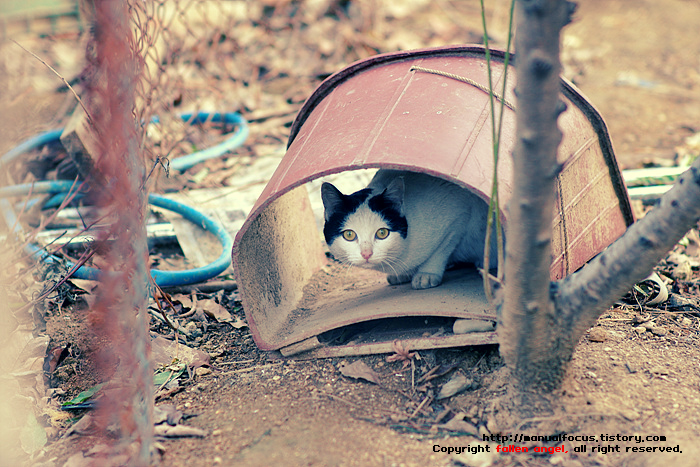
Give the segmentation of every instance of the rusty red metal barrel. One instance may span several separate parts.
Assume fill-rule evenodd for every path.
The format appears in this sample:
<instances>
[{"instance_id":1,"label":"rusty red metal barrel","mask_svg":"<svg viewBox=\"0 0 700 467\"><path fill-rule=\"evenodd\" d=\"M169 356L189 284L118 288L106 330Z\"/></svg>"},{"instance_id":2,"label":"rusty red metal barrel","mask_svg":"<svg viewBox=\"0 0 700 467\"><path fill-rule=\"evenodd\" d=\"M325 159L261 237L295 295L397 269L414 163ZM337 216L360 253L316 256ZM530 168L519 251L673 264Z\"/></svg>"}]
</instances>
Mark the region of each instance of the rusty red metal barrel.
<instances>
[{"instance_id":1,"label":"rusty red metal barrel","mask_svg":"<svg viewBox=\"0 0 700 467\"><path fill-rule=\"evenodd\" d=\"M455 182L486 200L491 192L493 165L491 120L488 87L488 69L483 46L453 46L379 55L352 64L325 80L307 101L292 126L288 150L236 238L233 251L233 259L246 315L257 346L267 350L289 347L311 338L312 355L320 356L387 351L381 346L365 344L340 350L313 341L320 333L359 322L405 316L469 317L473 312L490 314L475 280L446 284L431 291L416 291L379 284L352 291L350 299L320 300L323 305L299 310L304 288L326 261L304 184L325 175L363 168L393 168L423 172ZM568 106L558 121L563 133L558 159L564 165L557 182L551 279L559 279L576 270L616 239L634 219L605 124L597 111L572 84L562 79L562 98ZM502 220L509 221L503 208L510 201L513 177L511 154L515 133L515 69L508 69L506 94L497 98L505 104L498 174ZM495 342L495 333L449 336L439 342L406 337L413 348L476 344ZM505 69L503 52L491 51L493 89L501 90ZM362 310L350 304L362 296ZM374 298L381 308L371 305ZM421 305L409 307L403 302Z\"/></svg>"}]
</instances>

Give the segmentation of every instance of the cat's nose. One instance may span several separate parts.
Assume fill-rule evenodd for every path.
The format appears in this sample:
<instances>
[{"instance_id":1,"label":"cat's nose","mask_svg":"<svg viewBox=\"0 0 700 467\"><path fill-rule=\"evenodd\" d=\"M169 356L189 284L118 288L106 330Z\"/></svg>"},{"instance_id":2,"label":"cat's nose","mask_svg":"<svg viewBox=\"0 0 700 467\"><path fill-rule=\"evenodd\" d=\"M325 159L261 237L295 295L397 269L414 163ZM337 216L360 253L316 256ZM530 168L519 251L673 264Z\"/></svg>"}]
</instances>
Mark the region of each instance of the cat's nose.
<instances>
[{"instance_id":1,"label":"cat's nose","mask_svg":"<svg viewBox=\"0 0 700 467\"><path fill-rule=\"evenodd\" d=\"M361 256L368 262L373 253L371 249L362 249L361 252Z\"/></svg>"}]
</instances>

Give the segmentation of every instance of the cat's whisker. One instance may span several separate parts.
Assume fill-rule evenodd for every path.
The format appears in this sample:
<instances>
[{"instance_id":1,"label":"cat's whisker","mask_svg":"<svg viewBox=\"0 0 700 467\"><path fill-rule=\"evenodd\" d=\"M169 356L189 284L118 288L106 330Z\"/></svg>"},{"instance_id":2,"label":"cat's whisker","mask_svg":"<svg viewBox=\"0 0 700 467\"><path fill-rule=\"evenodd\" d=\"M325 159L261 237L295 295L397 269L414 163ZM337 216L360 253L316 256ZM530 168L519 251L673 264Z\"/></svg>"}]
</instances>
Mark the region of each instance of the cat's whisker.
<instances>
[{"instance_id":1,"label":"cat's whisker","mask_svg":"<svg viewBox=\"0 0 700 467\"><path fill-rule=\"evenodd\" d=\"M386 258L381 264L382 269L382 273L389 274L384 266L388 266L390 268L394 275L398 274L395 267L391 264L391 260L390 258Z\"/></svg>"},{"instance_id":2,"label":"cat's whisker","mask_svg":"<svg viewBox=\"0 0 700 467\"><path fill-rule=\"evenodd\" d=\"M396 277L401 277L406 275L410 272L410 268L399 258L391 257L393 258L386 258L382 264L383 265L385 264L390 267Z\"/></svg>"},{"instance_id":3,"label":"cat's whisker","mask_svg":"<svg viewBox=\"0 0 700 467\"><path fill-rule=\"evenodd\" d=\"M354 267L353 263L346 258L341 259L343 260L339 260L341 267L340 272L344 279L348 277L354 268Z\"/></svg>"},{"instance_id":4,"label":"cat's whisker","mask_svg":"<svg viewBox=\"0 0 700 467\"><path fill-rule=\"evenodd\" d=\"M354 267L352 264L353 263L344 263L344 270L342 274L343 274L344 278L347 278L350 274Z\"/></svg>"}]
</instances>

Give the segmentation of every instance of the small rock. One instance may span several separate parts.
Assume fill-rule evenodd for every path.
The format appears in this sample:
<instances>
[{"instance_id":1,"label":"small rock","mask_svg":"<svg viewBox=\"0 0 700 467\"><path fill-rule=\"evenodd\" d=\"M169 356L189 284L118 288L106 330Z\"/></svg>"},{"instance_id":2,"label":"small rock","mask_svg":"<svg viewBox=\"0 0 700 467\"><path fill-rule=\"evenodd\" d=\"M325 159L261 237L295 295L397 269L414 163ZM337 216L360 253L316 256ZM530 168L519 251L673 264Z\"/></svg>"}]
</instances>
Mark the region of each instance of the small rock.
<instances>
[{"instance_id":1,"label":"small rock","mask_svg":"<svg viewBox=\"0 0 700 467\"><path fill-rule=\"evenodd\" d=\"M639 315L634 315L632 319L632 322L635 324L640 324L645 322L649 319Z\"/></svg>"},{"instance_id":2,"label":"small rock","mask_svg":"<svg viewBox=\"0 0 700 467\"><path fill-rule=\"evenodd\" d=\"M549 462L553 465L563 465L565 461L564 457L563 457L560 455L554 455L550 457Z\"/></svg>"},{"instance_id":3,"label":"small rock","mask_svg":"<svg viewBox=\"0 0 700 467\"><path fill-rule=\"evenodd\" d=\"M484 425L480 425L478 428L478 433L482 438L482 439L486 436L490 436L491 434L488 429Z\"/></svg>"},{"instance_id":4,"label":"small rock","mask_svg":"<svg viewBox=\"0 0 700 467\"><path fill-rule=\"evenodd\" d=\"M677 266L672 272L671 274L674 279L682 281L689 280L692 278L693 274L691 265L688 261L684 261Z\"/></svg>"},{"instance_id":5,"label":"small rock","mask_svg":"<svg viewBox=\"0 0 700 467\"><path fill-rule=\"evenodd\" d=\"M686 317L685 317L681 320L680 324L683 326L691 326L692 324L692 320Z\"/></svg>"},{"instance_id":6,"label":"small rock","mask_svg":"<svg viewBox=\"0 0 700 467\"><path fill-rule=\"evenodd\" d=\"M486 427L489 432L492 433L497 433L499 432L497 424L494 418L490 417L489 417L486 423Z\"/></svg>"},{"instance_id":7,"label":"small rock","mask_svg":"<svg viewBox=\"0 0 700 467\"><path fill-rule=\"evenodd\" d=\"M588 336L589 340L593 342L603 342L609 338L607 331L603 328L599 327L594 327L589 331Z\"/></svg>"},{"instance_id":8,"label":"small rock","mask_svg":"<svg viewBox=\"0 0 700 467\"><path fill-rule=\"evenodd\" d=\"M185 330L190 336L194 338L201 337L202 335L202 331L198 328L197 324L191 321L185 325Z\"/></svg>"},{"instance_id":9,"label":"small rock","mask_svg":"<svg viewBox=\"0 0 700 467\"><path fill-rule=\"evenodd\" d=\"M167 423L171 425L175 425L179 423L183 415L181 411L177 410L175 406L171 404L163 404L154 407L154 412L153 416L154 426L163 423Z\"/></svg>"},{"instance_id":10,"label":"small rock","mask_svg":"<svg viewBox=\"0 0 700 467\"><path fill-rule=\"evenodd\" d=\"M641 334L645 333L647 329L645 327L641 326L638 326L633 328L633 330L637 333L641 335Z\"/></svg>"},{"instance_id":11,"label":"small rock","mask_svg":"<svg viewBox=\"0 0 700 467\"><path fill-rule=\"evenodd\" d=\"M212 373L212 371L210 368L204 367L199 367L195 369L195 375L198 376L203 376L208 375Z\"/></svg>"},{"instance_id":12,"label":"small rock","mask_svg":"<svg viewBox=\"0 0 700 467\"><path fill-rule=\"evenodd\" d=\"M499 458L503 456L496 452L496 445L491 445L487 452L484 449L484 444L478 441L473 441L468 445L473 450L466 450L459 454L453 454L452 459L453 463L457 463L472 467L487 467L495 465L499 462Z\"/></svg>"},{"instance_id":13,"label":"small rock","mask_svg":"<svg viewBox=\"0 0 700 467\"><path fill-rule=\"evenodd\" d=\"M472 387L474 385L474 381L472 379L468 378L461 374L456 373L449 381L442 386L438 395L436 400L438 400L450 397L462 391Z\"/></svg>"},{"instance_id":14,"label":"small rock","mask_svg":"<svg viewBox=\"0 0 700 467\"><path fill-rule=\"evenodd\" d=\"M662 327L653 327L651 330L652 333L658 336L663 336L667 334L668 332L668 330Z\"/></svg>"},{"instance_id":15,"label":"small rock","mask_svg":"<svg viewBox=\"0 0 700 467\"><path fill-rule=\"evenodd\" d=\"M65 390L61 388L51 388L47 389L47 396L51 398L52 398L66 394Z\"/></svg>"},{"instance_id":16,"label":"small rock","mask_svg":"<svg viewBox=\"0 0 700 467\"><path fill-rule=\"evenodd\" d=\"M629 421L633 421L639 419L640 417L639 413L634 410L631 409L627 410L621 410L620 415Z\"/></svg>"},{"instance_id":17,"label":"small rock","mask_svg":"<svg viewBox=\"0 0 700 467\"><path fill-rule=\"evenodd\" d=\"M649 321L642 324L641 323L641 327L645 328L646 330L650 331L656 326L654 322Z\"/></svg>"}]
</instances>

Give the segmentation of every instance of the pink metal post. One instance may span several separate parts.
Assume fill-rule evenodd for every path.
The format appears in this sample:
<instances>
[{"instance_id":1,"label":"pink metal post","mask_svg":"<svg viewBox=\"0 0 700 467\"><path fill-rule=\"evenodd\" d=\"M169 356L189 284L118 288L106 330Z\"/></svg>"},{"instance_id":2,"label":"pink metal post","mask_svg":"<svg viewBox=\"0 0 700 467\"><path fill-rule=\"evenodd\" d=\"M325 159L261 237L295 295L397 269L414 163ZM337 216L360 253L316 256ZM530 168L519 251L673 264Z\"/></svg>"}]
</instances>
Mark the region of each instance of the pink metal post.
<instances>
[{"instance_id":1,"label":"pink metal post","mask_svg":"<svg viewBox=\"0 0 700 467\"><path fill-rule=\"evenodd\" d=\"M153 427L153 374L150 362L149 317L146 307L148 278L145 218L147 211L147 194L144 186L146 174L145 162L139 146L139 128L133 114L135 91L140 68L137 56L133 52L133 42L125 1L94 1L94 56L88 56L86 96L98 144L98 154L93 154L95 166L89 184L98 194L100 205L113 214L109 244L104 237L97 244L105 262L97 303L91 315L91 322L97 338L110 343L97 353L104 376L109 379L98 409L99 427L104 435L111 424L118 426L118 438L106 437L104 442L113 442L112 456L119 454L128 456L128 465L143 466L150 465Z\"/></svg>"}]
</instances>

